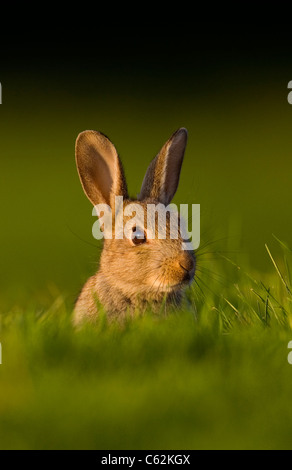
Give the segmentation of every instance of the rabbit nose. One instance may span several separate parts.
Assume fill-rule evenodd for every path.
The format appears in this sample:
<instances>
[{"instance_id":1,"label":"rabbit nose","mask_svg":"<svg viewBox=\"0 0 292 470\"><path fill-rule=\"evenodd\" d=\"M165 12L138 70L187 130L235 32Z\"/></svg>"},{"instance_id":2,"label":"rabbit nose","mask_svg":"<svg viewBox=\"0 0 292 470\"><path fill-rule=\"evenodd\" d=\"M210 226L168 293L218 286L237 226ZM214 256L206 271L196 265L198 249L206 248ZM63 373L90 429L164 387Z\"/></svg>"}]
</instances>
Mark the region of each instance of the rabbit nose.
<instances>
[{"instance_id":1,"label":"rabbit nose","mask_svg":"<svg viewBox=\"0 0 292 470\"><path fill-rule=\"evenodd\" d=\"M186 280L190 280L194 274L195 266L195 260L191 255L187 254L183 254L180 258L179 263L180 267L184 270L184 279Z\"/></svg>"}]
</instances>

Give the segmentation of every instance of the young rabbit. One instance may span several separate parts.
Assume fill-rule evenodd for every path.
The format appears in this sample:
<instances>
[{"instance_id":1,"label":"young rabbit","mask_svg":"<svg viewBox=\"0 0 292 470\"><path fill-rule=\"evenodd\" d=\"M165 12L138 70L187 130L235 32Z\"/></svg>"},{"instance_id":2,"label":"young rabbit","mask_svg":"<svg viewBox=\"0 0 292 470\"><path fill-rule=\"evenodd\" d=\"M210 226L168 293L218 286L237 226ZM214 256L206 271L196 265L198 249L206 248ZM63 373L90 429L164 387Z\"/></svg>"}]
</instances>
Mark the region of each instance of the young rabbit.
<instances>
[{"instance_id":1,"label":"young rabbit","mask_svg":"<svg viewBox=\"0 0 292 470\"><path fill-rule=\"evenodd\" d=\"M148 238L146 217L148 204L163 204L167 206L171 201L177 189L183 159L187 140L187 130L181 127L173 134L150 164L143 181L141 190L137 200L129 199L125 177L121 161L114 146L108 138L100 132L89 130L79 134L76 141L76 162L79 175L84 192L93 205L106 204L115 212L115 204L116 196L123 196L123 210L134 202L143 210L145 225L132 227L132 232L129 237L104 239L98 272L87 280L77 300L74 311L74 323L78 324L84 319L93 320L98 313L98 304L102 305L108 315L119 316L128 311L133 311L137 308L143 309L150 305L152 309L158 308L164 300L168 304L179 305L184 288L193 281L195 270L195 258L193 250L183 250L183 240L180 230L176 239L170 238L170 220L169 213L166 222L166 239L158 239L156 227L153 238ZM123 212L122 224L126 224L131 218ZM116 222L114 218L112 230L114 235Z\"/></svg>"}]
</instances>

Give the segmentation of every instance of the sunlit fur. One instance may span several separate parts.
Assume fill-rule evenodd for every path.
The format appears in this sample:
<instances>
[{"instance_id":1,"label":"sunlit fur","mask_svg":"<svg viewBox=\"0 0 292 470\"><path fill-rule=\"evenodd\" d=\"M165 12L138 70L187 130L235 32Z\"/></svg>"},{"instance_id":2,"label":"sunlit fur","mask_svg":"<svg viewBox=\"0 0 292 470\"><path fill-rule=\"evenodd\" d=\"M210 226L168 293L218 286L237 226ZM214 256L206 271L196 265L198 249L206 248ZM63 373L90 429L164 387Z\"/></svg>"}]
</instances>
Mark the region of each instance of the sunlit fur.
<instances>
[{"instance_id":1,"label":"sunlit fur","mask_svg":"<svg viewBox=\"0 0 292 470\"><path fill-rule=\"evenodd\" d=\"M130 238L115 239L105 239L100 259L99 271L86 282L76 303L74 314L75 325L84 319L95 319L98 312L100 304L109 316L121 316L126 312L142 311L149 306L154 310L159 310L161 303L179 305L181 301L184 288L190 284L193 279L195 271L195 257L192 251L183 250L183 241L179 231L177 239L170 239L170 218L168 213L166 224L166 239L158 239L158 223L155 224L155 234L154 239L147 238L146 242L136 247ZM171 192L167 191L165 176L162 178L152 170L146 174L143 185L148 187L150 191L144 193L144 197L138 196L143 200L130 200L127 195L126 184L119 173L118 177L124 186L124 210L130 202L138 204L144 210L144 227L147 232L147 204L157 204L161 201L156 199L161 193L165 194L168 199L172 198L178 183L178 174L172 184L174 188ZM171 147L173 141L182 137L176 132L163 148L165 164L164 174L166 173L167 157L165 148ZM88 196L87 186L89 182L82 179L84 190ZM151 194L151 188L155 179L155 199ZM128 222L133 216L123 216L123 223ZM82 158L76 164L82 167ZM116 194L123 194L122 190L117 189ZM81 171L86 174L87 169L81 167ZM113 223L113 233L116 227ZM178 156L182 160L183 154ZM89 137L92 141L92 133ZM97 139L101 139L99 133ZM100 202L99 198L98 200L92 203ZM179 174L181 161L179 167Z\"/></svg>"},{"instance_id":2,"label":"sunlit fur","mask_svg":"<svg viewBox=\"0 0 292 470\"><path fill-rule=\"evenodd\" d=\"M77 323L84 315L94 317L97 312L97 305L99 301L109 314L119 314L128 310L142 309L151 304L151 308L160 307L162 300L179 305L184 287L189 285L193 278L195 270L195 259L193 251L182 250L183 242L179 232L179 239L170 239L169 218L167 218L166 239L158 239L158 228L156 223L155 239L151 239L139 246L135 246L132 241L125 237L121 239L110 239L104 240L104 246L101 254L99 271L87 281L79 297L75 311L75 319ZM134 201L143 208L146 215L147 203ZM130 220L130 217L124 217L124 223ZM186 270L190 272L186 280ZM145 220L145 229L148 224ZM130 201L125 201L126 206Z\"/></svg>"}]
</instances>

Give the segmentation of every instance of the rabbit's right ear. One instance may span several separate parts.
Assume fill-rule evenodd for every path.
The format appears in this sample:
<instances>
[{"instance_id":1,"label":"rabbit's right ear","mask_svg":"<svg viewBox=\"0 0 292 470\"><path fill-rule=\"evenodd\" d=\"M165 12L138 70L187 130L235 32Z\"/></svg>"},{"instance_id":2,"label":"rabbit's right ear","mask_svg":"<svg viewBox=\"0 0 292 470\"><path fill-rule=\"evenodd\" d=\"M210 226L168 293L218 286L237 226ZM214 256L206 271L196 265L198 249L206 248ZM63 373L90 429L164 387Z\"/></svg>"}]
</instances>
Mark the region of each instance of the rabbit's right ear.
<instances>
[{"instance_id":1,"label":"rabbit's right ear","mask_svg":"<svg viewBox=\"0 0 292 470\"><path fill-rule=\"evenodd\" d=\"M175 132L165 144L157 155L152 161L149 166L143 181L141 190L138 199L143 200L149 198L154 199L167 206L171 201L176 191L178 186L181 168L184 156L185 149L187 142L187 130L184 128L180 128Z\"/></svg>"},{"instance_id":2,"label":"rabbit's right ear","mask_svg":"<svg viewBox=\"0 0 292 470\"><path fill-rule=\"evenodd\" d=\"M123 196L126 200L128 196L127 188L122 164L114 146L106 136L99 132L91 130L87 130L79 134L76 140L75 154L77 167L82 186L86 195L93 205L105 203L113 207L115 196Z\"/></svg>"}]
</instances>

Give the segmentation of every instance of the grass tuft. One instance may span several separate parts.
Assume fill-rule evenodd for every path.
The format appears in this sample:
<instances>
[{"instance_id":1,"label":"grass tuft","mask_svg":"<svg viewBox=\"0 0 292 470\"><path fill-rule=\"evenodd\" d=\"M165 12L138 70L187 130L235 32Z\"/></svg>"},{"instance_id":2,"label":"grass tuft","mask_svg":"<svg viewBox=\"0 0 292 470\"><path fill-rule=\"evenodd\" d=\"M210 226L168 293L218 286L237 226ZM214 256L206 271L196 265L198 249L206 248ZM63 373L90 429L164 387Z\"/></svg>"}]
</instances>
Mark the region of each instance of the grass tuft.
<instances>
[{"instance_id":1,"label":"grass tuft","mask_svg":"<svg viewBox=\"0 0 292 470\"><path fill-rule=\"evenodd\" d=\"M187 300L182 310L160 315L148 313L127 318L125 322L108 322L104 314L92 325L85 325L76 331L72 325L71 311L65 298L59 292L52 304L42 311L37 307L24 310L18 309L1 314L2 364L0 368L0 449L222 449L291 448L292 414L290 405L292 389L292 369L287 360L292 337L292 312L291 291L280 266L284 259L277 261L266 246L274 268L273 272L262 276L244 269L223 255L220 266L210 260L210 266L216 266L216 276L212 270L200 271L196 283L187 293ZM289 266L288 247L278 241L285 252Z\"/></svg>"}]
</instances>

